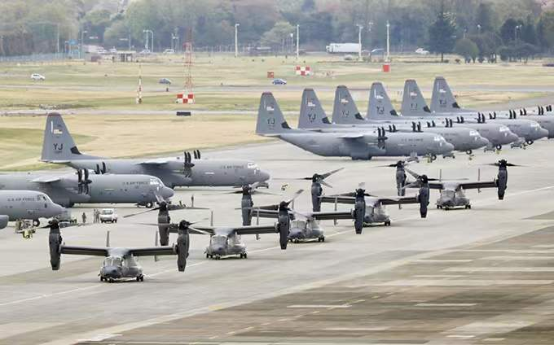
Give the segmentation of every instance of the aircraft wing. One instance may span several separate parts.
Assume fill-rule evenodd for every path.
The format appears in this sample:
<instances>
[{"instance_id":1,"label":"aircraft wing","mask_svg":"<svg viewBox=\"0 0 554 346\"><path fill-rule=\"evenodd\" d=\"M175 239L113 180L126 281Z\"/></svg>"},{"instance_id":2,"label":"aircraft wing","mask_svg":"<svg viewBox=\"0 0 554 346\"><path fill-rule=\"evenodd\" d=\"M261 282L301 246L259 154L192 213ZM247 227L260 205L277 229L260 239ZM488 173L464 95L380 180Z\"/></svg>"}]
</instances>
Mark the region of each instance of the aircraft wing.
<instances>
[{"instance_id":1,"label":"aircraft wing","mask_svg":"<svg viewBox=\"0 0 554 346\"><path fill-rule=\"evenodd\" d=\"M82 246L68 246L62 245L61 250L61 254L78 255L93 256L97 256L106 257L109 255L108 250L107 248L81 247Z\"/></svg>"},{"instance_id":2,"label":"aircraft wing","mask_svg":"<svg viewBox=\"0 0 554 346\"><path fill-rule=\"evenodd\" d=\"M253 235L258 234L273 233L277 233L277 230L275 225L266 225L262 226L247 226L235 227L232 229L236 234L243 235Z\"/></svg>"},{"instance_id":3,"label":"aircraft wing","mask_svg":"<svg viewBox=\"0 0 554 346\"><path fill-rule=\"evenodd\" d=\"M459 184L460 187L466 190L469 189L489 188L496 188L497 186L496 182L494 181L484 181L482 182L464 182Z\"/></svg>"},{"instance_id":4,"label":"aircraft wing","mask_svg":"<svg viewBox=\"0 0 554 346\"><path fill-rule=\"evenodd\" d=\"M139 163L142 165L150 165L155 166L164 165L171 161L168 159L161 158L157 158L157 159L146 160Z\"/></svg>"},{"instance_id":5,"label":"aircraft wing","mask_svg":"<svg viewBox=\"0 0 554 346\"><path fill-rule=\"evenodd\" d=\"M172 255L176 254L176 249L172 246L163 246L159 247L139 248L135 248L129 249L129 253L133 255L138 257L143 256L155 256L168 255Z\"/></svg>"},{"instance_id":6,"label":"aircraft wing","mask_svg":"<svg viewBox=\"0 0 554 346\"><path fill-rule=\"evenodd\" d=\"M353 219L352 212L347 212L343 211L341 212L315 212L311 213L311 216L317 220L329 220L348 219Z\"/></svg>"},{"instance_id":7,"label":"aircraft wing","mask_svg":"<svg viewBox=\"0 0 554 346\"><path fill-rule=\"evenodd\" d=\"M383 205L407 204L414 204L419 203L416 197L414 196L401 196L395 197L397 196L393 197L366 197L366 202L374 202L373 204L379 203L379 202ZM370 204L372 203L367 203Z\"/></svg>"},{"instance_id":8,"label":"aircraft wing","mask_svg":"<svg viewBox=\"0 0 554 346\"><path fill-rule=\"evenodd\" d=\"M37 183L48 184L58 182L61 180L61 177L57 176L42 176L44 177L39 177L32 180L32 182Z\"/></svg>"},{"instance_id":9,"label":"aircraft wing","mask_svg":"<svg viewBox=\"0 0 554 346\"><path fill-rule=\"evenodd\" d=\"M322 196L321 198L321 202L324 203L335 203L335 202L339 204L355 204L355 197L349 196L336 196L331 195L327 196Z\"/></svg>"},{"instance_id":10,"label":"aircraft wing","mask_svg":"<svg viewBox=\"0 0 554 346\"><path fill-rule=\"evenodd\" d=\"M443 190L445 188L445 184L442 182L429 182L429 188L432 189L436 189Z\"/></svg>"}]
</instances>

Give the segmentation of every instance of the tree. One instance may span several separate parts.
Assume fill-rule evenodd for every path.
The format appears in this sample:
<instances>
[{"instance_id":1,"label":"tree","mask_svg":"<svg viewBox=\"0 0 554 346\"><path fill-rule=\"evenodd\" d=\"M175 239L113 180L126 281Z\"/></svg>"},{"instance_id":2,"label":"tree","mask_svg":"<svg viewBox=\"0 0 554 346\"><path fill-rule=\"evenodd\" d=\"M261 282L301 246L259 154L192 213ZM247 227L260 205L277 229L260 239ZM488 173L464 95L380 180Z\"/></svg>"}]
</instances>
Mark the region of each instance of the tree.
<instances>
[{"instance_id":1,"label":"tree","mask_svg":"<svg viewBox=\"0 0 554 346\"><path fill-rule=\"evenodd\" d=\"M523 27L523 23L512 18L508 18L501 27L500 30L500 35L505 45L509 44L511 42L515 42L516 40L516 31ZM517 26L521 25L521 27Z\"/></svg>"},{"instance_id":2,"label":"tree","mask_svg":"<svg viewBox=\"0 0 554 346\"><path fill-rule=\"evenodd\" d=\"M264 45L270 46L273 48L280 48L285 51L287 40L292 33L293 35L296 29L289 23L285 21L281 21L276 23L272 29L264 33L261 39L261 43Z\"/></svg>"},{"instance_id":3,"label":"tree","mask_svg":"<svg viewBox=\"0 0 554 346\"><path fill-rule=\"evenodd\" d=\"M486 2L483 2L478 5L475 21L477 23L475 24L480 26L480 30L478 30L478 33L482 33L490 31L494 31L496 18L496 15L491 4Z\"/></svg>"},{"instance_id":4,"label":"tree","mask_svg":"<svg viewBox=\"0 0 554 346\"><path fill-rule=\"evenodd\" d=\"M316 7L315 0L304 0L301 8L302 12L312 12L314 11Z\"/></svg>"},{"instance_id":5,"label":"tree","mask_svg":"<svg viewBox=\"0 0 554 346\"><path fill-rule=\"evenodd\" d=\"M466 62L473 61L474 63L479 54L479 50L477 44L471 40L467 38L462 38L455 43L454 52L464 58Z\"/></svg>"},{"instance_id":6,"label":"tree","mask_svg":"<svg viewBox=\"0 0 554 346\"><path fill-rule=\"evenodd\" d=\"M441 2L440 10L434 23L429 27L429 42L428 47L430 51L441 55L441 62L444 62L444 54L452 52L454 45L454 35L456 28L451 16L451 15L444 10L444 1Z\"/></svg>"},{"instance_id":7,"label":"tree","mask_svg":"<svg viewBox=\"0 0 554 346\"><path fill-rule=\"evenodd\" d=\"M546 48L550 50L554 47L554 11L549 11L541 14L538 25L538 35L540 43Z\"/></svg>"},{"instance_id":8,"label":"tree","mask_svg":"<svg viewBox=\"0 0 554 346\"><path fill-rule=\"evenodd\" d=\"M532 16L528 16L526 21L521 30L521 39L525 42L534 45L536 45L538 41L537 34L534 21Z\"/></svg>"}]
</instances>

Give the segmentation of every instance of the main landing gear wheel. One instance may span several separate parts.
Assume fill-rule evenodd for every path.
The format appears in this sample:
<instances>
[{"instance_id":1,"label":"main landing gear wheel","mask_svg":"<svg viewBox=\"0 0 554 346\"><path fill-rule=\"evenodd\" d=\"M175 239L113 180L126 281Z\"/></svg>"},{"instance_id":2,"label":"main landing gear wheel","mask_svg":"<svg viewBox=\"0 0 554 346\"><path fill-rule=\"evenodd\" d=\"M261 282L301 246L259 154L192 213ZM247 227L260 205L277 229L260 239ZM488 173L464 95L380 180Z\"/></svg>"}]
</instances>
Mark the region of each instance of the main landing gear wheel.
<instances>
[{"instance_id":1,"label":"main landing gear wheel","mask_svg":"<svg viewBox=\"0 0 554 346\"><path fill-rule=\"evenodd\" d=\"M468 155L472 155L472 150L470 149L468 150L466 150L466 154Z\"/></svg>"},{"instance_id":2,"label":"main landing gear wheel","mask_svg":"<svg viewBox=\"0 0 554 346\"><path fill-rule=\"evenodd\" d=\"M526 141L527 145L531 145L535 142L532 140L528 140Z\"/></svg>"},{"instance_id":3,"label":"main landing gear wheel","mask_svg":"<svg viewBox=\"0 0 554 346\"><path fill-rule=\"evenodd\" d=\"M33 220L33 225L34 227L38 227L40 224L40 220L36 219L37 220Z\"/></svg>"},{"instance_id":4,"label":"main landing gear wheel","mask_svg":"<svg viewBox=\"0 0 554 346\"><path fill-rule=\"evenodd\" d=\"M437 155L436 154L432 154L431 157L431 161L435 161L437 159Z\"/></svg>"},{"instance_id":5,"label":"main landing gear wheel","mask_svg":"<svg viewBox=\"0 0 554 346\"><path fill-rule=\"evenodd\" d=\"M102 276L100 276L100 281L103 282L107 280Z\"/></svg>"},{"instance_id":6,"label":"main landing gear wheel","mask_svg":"<svg viewBox=\"0 0 554 346\"><path fill-rule=\"evenodd\" d=\"M502 145L496 145L495 147L498 151L502 150Z\"/></svg>"}]
</instances>

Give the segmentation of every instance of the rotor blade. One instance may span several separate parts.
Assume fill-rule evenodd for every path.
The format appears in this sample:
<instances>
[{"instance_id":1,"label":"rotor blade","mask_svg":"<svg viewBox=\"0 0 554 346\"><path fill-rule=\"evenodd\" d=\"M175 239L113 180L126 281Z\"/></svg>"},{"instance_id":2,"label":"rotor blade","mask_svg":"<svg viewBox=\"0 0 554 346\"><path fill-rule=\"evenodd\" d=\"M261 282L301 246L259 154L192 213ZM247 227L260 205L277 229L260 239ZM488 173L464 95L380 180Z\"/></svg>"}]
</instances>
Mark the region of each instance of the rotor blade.
<instances>
[{"instance_id":1,"label":"rotor blade","mask_svg":"<svg viewBox=\"0 0 554 346\"><path fill-rule=\"evenodd\" d=\"M325 173L321 175L322 179L322 180L327 178L332 175L344 169L344 167L341 167L341 168Z\"/></svg>"},{"instance_id":2,"label":"rotor blade","mask_svg":"<svg viewBox=\"0 0 554 346\"><path fill-rule=\"evenodd\" d=\"M304 190L302 189L298 190L289 200L285 201L288 205L289 204L299 196Z\"/></svg>"},{"instance_id":3,"label":"rotor blade","mask_svg":"<svg viewBox=\"0 0 554 346\"><path fill-rule=\"evenodd\" d=\"M330 188L333 188L333 186L326 182L322 180L321 182L320 180L320 184Z\"/></svg>"}]
</instances>

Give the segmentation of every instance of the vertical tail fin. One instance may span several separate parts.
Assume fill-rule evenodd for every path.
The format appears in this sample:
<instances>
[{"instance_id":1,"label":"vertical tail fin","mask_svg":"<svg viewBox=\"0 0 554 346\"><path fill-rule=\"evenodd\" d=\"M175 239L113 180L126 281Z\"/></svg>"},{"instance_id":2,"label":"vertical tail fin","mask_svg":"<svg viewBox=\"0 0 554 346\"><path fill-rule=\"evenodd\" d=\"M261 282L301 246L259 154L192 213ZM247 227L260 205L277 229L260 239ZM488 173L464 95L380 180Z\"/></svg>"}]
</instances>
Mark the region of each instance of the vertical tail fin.
<instances>
[{"instance_id":1,"label":"vertical tail fin","mask_svg":"<svg viewBox=\"0 0 554 346\"><path fill-rule=\"evenodd\" d=\"M409 116L420 116L429 115L431 112L415 80L410 79L405 82L403 98L401 110L402 115Z\"/></svg>"},{"instance_id":2,"label":"vertical tail fin","mask_svg":"<svg viewBox=\"0 0 554 346\"><path fill-rule=\"evenodd\" d=\"M268 92L264 92L261 97L256 128L256 133L259 135L275 135L291 131L290 127L286 121L272 93Z\"/></svg>"},{"instance_id":3,"label":"vertical tail fin","mask_svg":"<svg viewBox=\"0 0 554 346\"><path fill-rule=\"evenodd\" d=\"M365 123L366 119L360 114L358 109L347 87L345 86L337 86L335 94L334 105L332 117L332 121L337 124L354 124Z\"/></svg>"},{"instance_id":4,"label":"vertical tail fin","mask_svg":"<svg viewBox=\"0 0 554 346\"><path fill-rule=\"evenodd\" d=\"M367 118L370 119L385 118L391 116L398 116L382 83L380 82L376 82L372 84L370 91L370 96L367 114Z\"/></svg>"},{"instance_id":5,"label":"vertical tail fin","mask_svg":"<svg viewBox=\"0 0 554 346\"><path fill-rule=\"evenodd\" d=\"M436 77L433 88L431 104L431 111L439 113L462 111L456 100L449 86L444 77Z\"/></svg>"},{"instance_id":6,"label":"vertical tail fin","mask_svg":"<svg viewBox=\"0 0 554 346\"><path fill-rule=\"evenodd\" d=\"M49 162L79 160L95 158L94 156L85 155L81 154L76 145L63 120L62 116L58 113L50 113L47 117L44 135L41 159L40 161Z\"/></svg>"},{"instance_id":7,"label":"vertical tail fin","mask_svg":"<svg viewBox=\"0 0 554 346\"><path fill-rule=\"evenodd\" d=\"M328 118L314 90L310 88L308 88L303 91L301 107L298 125L298 128L302 129L317 128L325 127L331 125L331 123Z\"/></svg>"}]
</instances>

